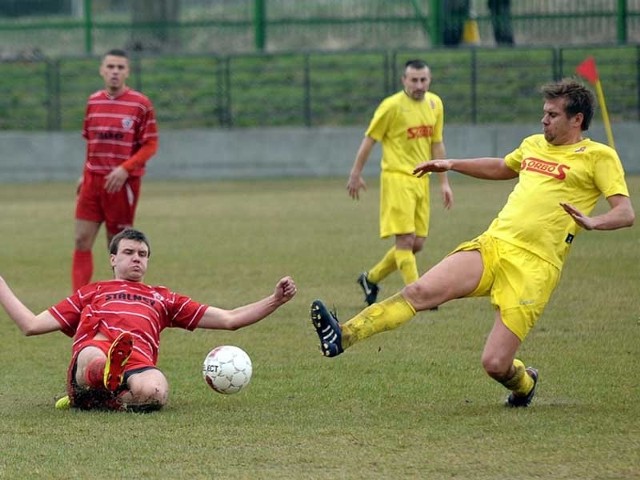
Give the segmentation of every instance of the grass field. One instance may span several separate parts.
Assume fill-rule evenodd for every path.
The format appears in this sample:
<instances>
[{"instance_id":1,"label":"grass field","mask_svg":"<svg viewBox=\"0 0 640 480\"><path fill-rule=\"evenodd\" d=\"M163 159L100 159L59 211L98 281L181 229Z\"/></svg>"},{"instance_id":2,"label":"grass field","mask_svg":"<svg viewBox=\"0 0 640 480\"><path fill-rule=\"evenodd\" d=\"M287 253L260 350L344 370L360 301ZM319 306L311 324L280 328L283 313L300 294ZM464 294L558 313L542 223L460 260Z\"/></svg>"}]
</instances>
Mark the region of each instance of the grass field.
<instances>
[{"instance_id":1,"label":"grass field","mask_svg":"<svg viewBox=\"0 0 640 480\"><path fill-rule=\"evenodd\" d=\"M354 279L389 247L377 237L377 189L374 180L360 202L351 202L344 189L346 178L204 183L145 183L136 226L148 233L153 248L147 282L165 285L201 301L229 308L267 295L282 275L293 274L299 288L298 296L271 317L252 327L235 332L165 330L159 364L173 388L167 409L148 415L53 410L54 399L62 394L71 341L60 333L26 339L2 311L0 315L0 453L0 479L227 479L414 479L637 479L640 475L640 407L639 400L640 314L637 228L611 232L588 232L577 237L562 280L549 308L522 348L522 360L541 369L539 391L531 409L510 411L502 407L506 391L483 373L479 360L484 340L492 324L492 311L486 299L460 300L420 315L400 329L376 336L333 360L321 357L307 314L310 301L322 297L345 320L364 306ZM3 185L0 191L1 274L31 309L40 311L69 294L74 185L62 184ZM456 207L446 214L434 195L432 233L418 263L423 271L458 243L482 232L506 199L512 182L486 182L453 176ZM221 396L206 387L199 370L207 351L219 344L236 344L250 353L255 367L252 383L238 395ZM102 233L95 250L97 277L109 277ZM401 286L397 273L382 286L385 297ZM640 190L640 176L628 179L632 193Z\"/></svg>"}]
</instances>

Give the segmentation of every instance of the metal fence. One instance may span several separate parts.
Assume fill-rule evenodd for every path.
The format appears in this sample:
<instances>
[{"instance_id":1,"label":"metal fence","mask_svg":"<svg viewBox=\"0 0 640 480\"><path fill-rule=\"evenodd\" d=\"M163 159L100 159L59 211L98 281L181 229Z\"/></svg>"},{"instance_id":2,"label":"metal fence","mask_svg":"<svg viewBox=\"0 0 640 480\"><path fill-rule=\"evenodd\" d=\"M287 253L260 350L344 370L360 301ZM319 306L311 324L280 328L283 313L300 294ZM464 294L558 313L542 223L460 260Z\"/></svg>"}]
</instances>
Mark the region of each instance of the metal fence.
<instances>
[{"instance_id":1,"label":"metal fence","mask_svg":"<svg viewBox=\"0 0 640 480\"><path fill-rule=\"evenodd\" d=\"M414 50L393 50L231 55L227 56L174 54L133 56L130 85L146 93L154 102L161 128L172 129L209 127L316 126L365 125L380 99L399 89L402 66L408 58L423 57L432 67L433 79L431 89L444 99L447 124L526 123L538 119L541 114L539 88L543 83L574 74L576 66L590 54L596 58L611 121L636 121L640 119L640 46L595 48L482 48ZM80 130L87 96L104 85L97 71L99 57L82 57L0 62L0 130Z\"/></svg>"},{"instance_id":2,"label":"metal fence","mask_svg":"<svg viewBox=\"0 0 640 480\"><path fill-rule=\"evenodd\" d=\"M323 50L430 48L443 44L446 24L453 16L462 21L472 17L481 46L494 46L492 19L487 0L157 0L0 0L0 58L100 54L113 47L136 48L151 52L176 53L213 53L219 55L242 53ZM511 5L511 21L516 45L525 46L631 44L640 42L640 0L507 0Z\"/></svg>"}]
</instances>

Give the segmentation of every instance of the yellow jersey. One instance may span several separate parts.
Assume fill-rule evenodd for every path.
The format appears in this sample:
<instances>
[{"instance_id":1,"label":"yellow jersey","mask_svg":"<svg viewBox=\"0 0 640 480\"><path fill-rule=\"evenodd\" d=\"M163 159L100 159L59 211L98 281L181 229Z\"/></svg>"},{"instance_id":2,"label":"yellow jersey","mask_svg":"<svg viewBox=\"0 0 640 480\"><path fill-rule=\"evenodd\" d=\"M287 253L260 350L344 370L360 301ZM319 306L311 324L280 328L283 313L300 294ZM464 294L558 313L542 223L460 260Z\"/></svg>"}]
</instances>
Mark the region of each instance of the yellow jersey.
<instances>
[{"instance_id":1,"label":"yellow jersey","mask_svg":"<svg viewBox=\"0 0 640 480\"><path fill-rule=\"evenodd\" d=\"M625 181L623 167L615 150L603 144L585 138L576 144L555 146L548 143L542 134L526 137L519 147L505 157L506 166L519 173L519 180L502 210L488 228L487 233L531 252L560 268L565 260L572 242L579 230L578 226L559 204L563 202L572 204L584 214L589 216L601 195L607 197L618 194L628 196L628 188Z\"/></svg>"},{"instance_id":2,"label":"yellow jersey","mask_svg":"<svg viewBox=\"0 0 640 480\"><path fill-rule=\"evenodd\" d=\"M427 92L423 100L417 101L408 96L403 90L384 99L377 108L365 134L383 145L381 167L382 172L402 173L413 177L413 169L420 163L431 159L431 147L432 143L442 142L443 136L444 112L442 100L435 93Z\"/></svg>"}]
</instances>

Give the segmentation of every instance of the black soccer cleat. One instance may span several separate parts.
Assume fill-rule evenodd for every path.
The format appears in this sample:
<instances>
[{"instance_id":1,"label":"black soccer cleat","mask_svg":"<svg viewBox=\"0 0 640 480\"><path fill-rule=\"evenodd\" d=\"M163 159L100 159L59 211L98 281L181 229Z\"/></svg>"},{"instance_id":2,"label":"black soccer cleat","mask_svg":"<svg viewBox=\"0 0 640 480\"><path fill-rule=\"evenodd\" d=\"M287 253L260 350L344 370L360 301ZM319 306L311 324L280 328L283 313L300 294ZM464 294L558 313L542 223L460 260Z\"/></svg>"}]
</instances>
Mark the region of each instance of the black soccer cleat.
<instances>
[{"instance_id":1,"label":"black soccer cleat","mask_svg":"<svg viewBox=\"0 0 640 480\"><path fill-rule=\"evenodd\" d=\"M535 394L537 384L538 380L538 370L531 367L526 367L526 373L532 377L534 384L530 392L525 396L517 396L512 393L509 395L504 406L516 408L521 407L528 407L532 401Z\"/></svg>"},{"instance_id":2,"label":"black soccer cleat","mask_svg":"<svg viewBox=\"0 0 640 480\"><path fill-rule=\"evenodd\" d=\"M367 278L367 272L364 272L358 277L357 282L361 287L364 293L365 297L365 301L367 305L371 305L376 302L379 291L379 288L377 284L370 282Z\"/></svg>"},{"instance_id":3,"label":"black soccer cleat","mask_svg":"<svg viewBox=\"0 0 640 480\"><path fill-rule=\"evenodd\" d=\"M312 323L315 328L320 341L320 345L323 355L330 357L337 356L343 352L341 341L342 335L338 320L332 312L331 313L319 299L312 302L310 310L310 316Z\"/></svg>"}]
</instances>

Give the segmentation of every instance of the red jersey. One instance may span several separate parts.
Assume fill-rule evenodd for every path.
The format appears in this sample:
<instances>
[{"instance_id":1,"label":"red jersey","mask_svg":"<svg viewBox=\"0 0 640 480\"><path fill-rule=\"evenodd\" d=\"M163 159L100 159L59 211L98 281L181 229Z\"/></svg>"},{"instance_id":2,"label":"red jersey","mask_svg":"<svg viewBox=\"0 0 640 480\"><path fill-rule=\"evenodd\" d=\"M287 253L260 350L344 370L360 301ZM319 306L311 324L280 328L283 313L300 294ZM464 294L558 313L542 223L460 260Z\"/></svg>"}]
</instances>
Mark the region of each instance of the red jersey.
<instances>
[{"instance_id":1,"label":"red jersey","mask_svg":"<svg viewBox=\"0 0 640 480\"><path fill-rule=\"evenodd\" d=\"M151 101L143 94L131 89L126 89L119 97L112 97L104 90L98 91L90 96L87 103L82 133L83 137L87 140L87 154L85 166L85 171L101 174L107 174L127 160L139 150L142 145L151 139L157 139L158 135L154 110ZM145 167L139 167L129 173L133 176L143 176Z\"/></svg>"},{"instance_id":2,"label":"red jersey","mask_svg":"<svg viewBox=\"0 0 640 480\"><path fill-rule=\"evenodd\" d=\"M62 332L74 339L73 346L74 356L99 333L103 335L111 342L124 330L134 334L134 357L139 358L140 365L130 365L132 367L157 364L160 336L162 330L169 327L176 327L188 330L194 330L207 309L207 305L201 304L161 286L151 286L141 283L122 280L112 280L94 283L83 287L48 310L60 324Z\"/></svg>"}]
</instances>

